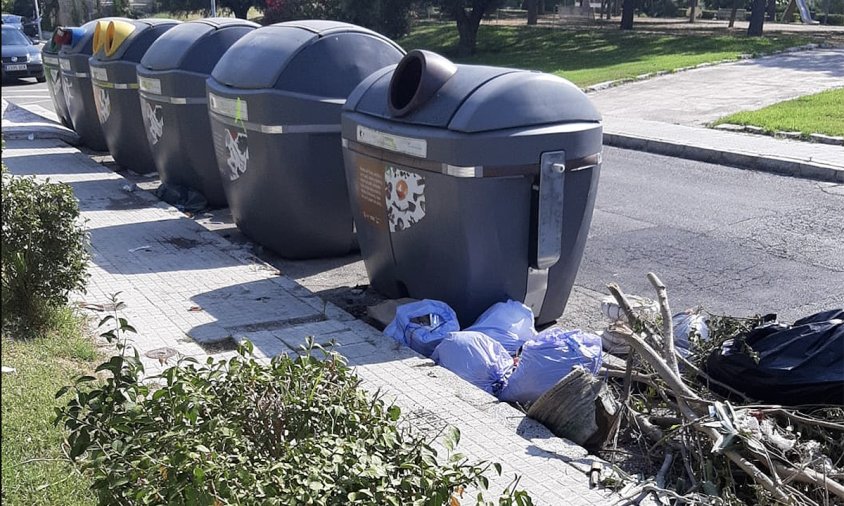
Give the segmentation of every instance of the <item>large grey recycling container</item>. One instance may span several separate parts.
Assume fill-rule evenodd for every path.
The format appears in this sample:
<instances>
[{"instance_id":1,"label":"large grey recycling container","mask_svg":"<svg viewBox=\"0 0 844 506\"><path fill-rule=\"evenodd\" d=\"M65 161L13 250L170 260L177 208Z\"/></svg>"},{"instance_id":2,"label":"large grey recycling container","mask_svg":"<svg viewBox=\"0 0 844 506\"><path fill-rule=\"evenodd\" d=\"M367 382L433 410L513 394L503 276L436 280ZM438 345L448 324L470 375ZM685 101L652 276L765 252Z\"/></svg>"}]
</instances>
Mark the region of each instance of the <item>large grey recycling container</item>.
<instances>
[{"instance_id":1,"label":"large grey recycling container","mask_svg":"<svg viewBox=\"0 0 844 506\"><path fill-rule=\"evenodd\" d=\"M108 23L106 39L89 59L95 102L98 116L109 151L118 165L139 174L155 173L155 166L146 136L140 105L136 67L152 43L168 30L177 25L179 21L162 19L144 19L140 20L116 20Z\"/></svg>"},{"instance_id":2,"label":"large grey recycling container","mask_svg":"<svg viewBox=\"0 0 844 506\"><path fill-rule=\"evenodd\" d=\"M465 327L492 304L512 298L531 306L539 324L551 322L562 314L580 264L597 190L602 150L602 128L600 115L581 91L566 80L548 74L484 66L455 65L437 54L412 50L396 68L383 69L363 82L349 97L342 116L342 132L347 179L363 258L372 285L387 296L441 299L452 306Z\"/></svg>"},{"instance_id":3,"label":"large grey recycling container","mask_svg":"<svg viewBox=\"0 0 844 506\"><path fill-rule=\"evenodd\" d=\"M236 224L252 239L286 258L313 258L347 254L355 248L354 231L343 167L340 133L340 111L349 93L365 78L375 71L398 62L404 53L394 42L374 32L354 25L328 21L301 21L276 24L260 28L243 37L228 50L215 68L207 85L210 115L216 154L230 208Z\"/></svg>"},{"instance_id":4,"label":"large grey recycling container","mask_svg":"<svg viewBox=\"0 0 844 506\"><path fill-rule=\"evenodd\" d=\"M63 45L59 52L59 62L62 78L62 88L69 116L75 130L83 144L94 150L104 151L108 149L98 117L91 84L89 59L94 50L94 36L98 24L121 18L106 18L86 23L80 27L85 33L68 45Z\"/></svg>"},{"instance_id":5,"label":"large grey recycling container","mask_svg":"<svg viewBox=\"0 0 844 506\"><path fill-rule=\"evenodd\" d=\"M215 156L207 107L206 80L221 57L231 45L260 25L249 21L233 18L210 18L184 23L173 28L156 40L148 49L137 68L144 125L155 165L163 184L187 186L203 194L211 207L226 207L226 200Z\"/></svg>"},{"instance_id":6,"label":"large grey recycling container","mask_svg":"<svg viewBox=\"0 0 844 506\"><path fill-rule=\"evenodd\" d=\"M45 43L42 49L42 61L49 94L56 113L62 124L67 127L72 129L73 125L68 110L62 85L61 73L58 54L61 49L62 45L56 42L56 38L57 32L61 29L57 28L54 32L52 37Z\"/></svg>"}]
</instances>

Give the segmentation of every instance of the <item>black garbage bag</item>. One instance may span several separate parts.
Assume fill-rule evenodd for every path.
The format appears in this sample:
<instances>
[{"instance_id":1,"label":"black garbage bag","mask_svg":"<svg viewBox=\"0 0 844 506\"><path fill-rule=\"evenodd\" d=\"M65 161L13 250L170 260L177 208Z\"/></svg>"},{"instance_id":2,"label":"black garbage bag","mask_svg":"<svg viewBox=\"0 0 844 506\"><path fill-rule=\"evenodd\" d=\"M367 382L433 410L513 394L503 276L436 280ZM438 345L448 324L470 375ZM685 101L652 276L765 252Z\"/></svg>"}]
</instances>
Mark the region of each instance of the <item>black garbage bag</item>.
<instances>
[{"instance_id":1,"label":"black garbage bag","mask_svg":"<svg viewBox=\"0 0 844 506\"><path fill-rule=\"evenodd\" d=\"M769 403L789 405L824 404L844 405L844 310L838 309L814 314L796 321L791 326L775 323L764 324L753 329L744 335L724 342L720 349L714 350L707 359L706 370L711 377L753 398Z\"/></svg>"},{"instance_id":2,"label":"black garbage bag","mask_svg":"<svg viewBox=\"0 0 844 506\"><path fill-rule=\"evenodd\" d=\"M207 208L208 204L206 198L200 193L186 186L174 184L166 184L162 183L155 191L154 193L159 199L172 205L183 212L197 213Z\"/></svg>"}]
</instances>

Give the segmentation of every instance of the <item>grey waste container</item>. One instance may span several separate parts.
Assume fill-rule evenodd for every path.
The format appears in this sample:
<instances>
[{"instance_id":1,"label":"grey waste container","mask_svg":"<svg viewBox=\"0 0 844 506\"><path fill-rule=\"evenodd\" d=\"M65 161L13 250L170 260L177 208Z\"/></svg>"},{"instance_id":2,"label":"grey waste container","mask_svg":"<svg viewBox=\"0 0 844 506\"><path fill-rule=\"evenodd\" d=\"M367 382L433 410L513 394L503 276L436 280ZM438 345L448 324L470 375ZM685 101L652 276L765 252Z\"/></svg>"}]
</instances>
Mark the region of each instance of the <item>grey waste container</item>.
<instances>
[{"instance_id":1,"label":"grey waste container","mask_svg":"<svg viewBox=\"0 0 844 506\"><path fill-rule=\"evenodd\" d=\"M349 93L372 72L398 62L404 53L395 43L376 33L354 25L328 21L302 21L275 24L255 30L235 43L220 60L207 84L211 123L217 159L230 209L238 227L253 240L287 258L313 258L347 254L355 248L353 225L344 173L340 140L340 111Z\"/></svg>"},{"instance_id":2,"label":"grey waste container","mask_svg":"<svg viewBox=\"0 0 844 506\"><path fill-rule=\"evenodd\" d=\"M111 20L121 18L104 18L84 24L80 28L83 32L82 36L77 38L68 45L63 45L59 52L59 62L62 78L62 88L69 116L75 130L83 144L94 150L104 151L108 149L97 114L90 77L89 59L94 50L94 37L97 26L101 23L107 23Z\"/></svg>"},{"instance_id":3,"label":"grey waste container","mask_svg":"<svg viewBox=\"0 0 844 506\"><path fill-rule=\"evenodd\" d=\"M372 286L388 296L440 299L453 306L463 326L469 325L491 304L513 298L532 308L539 324L549 323L561 315L577 273L590 224L599 175L602 149L601 117L583 92L566 80L542 73L483 66L455 65L437 54L412 50L396 68L385 69L370 76L349 97L341 118L346 173L361 251Z\"/></svg>"},{"instance_id":4,"label":"grey waste container","mask_svg":"<svg viewBox=\"0 0 844 506\"><path fill-rule=\"evenodd\" d=\"M150 46L137 68L144 125L156 168L163 184L187 186L203 194L211 207L226 207L226 200L215 156L207 107L206 80L221 57L232 44L261 25L244 20L232 18L211 18L189 22L172 28Z\"/></svg>"},{"instance_id":5,"label":"grey waste container","mask_svg":"<svg viewBox=\"0 0 844 506\"><path fill-rule=\"evenodd\" d=\"M108 23L105 34L105 40L89 59L94 97L97 113L109 151L118 165L139 174L155 173L155 166L146 136L139 98L136 67L152 43L168 30L177 25L179 21L162 19L145 19L141 20L115 20Z\"/></svg>"},{"instance_id":6,"label":"grey waste container","mask_svg":"<svg viewBox=\"0 0 844 506\"><path fill-rule=\"evenodd\" d=\"M44 45L42 49L42 58L44 73L48 87L49 94L56 113L62 124L67 127L72 129L73 125L68 110L63 90L60 66L58 54L61 49L62 45L56 41L57 34L61 29L57 28L53 35Z\"/></svg>"}]
</instances>

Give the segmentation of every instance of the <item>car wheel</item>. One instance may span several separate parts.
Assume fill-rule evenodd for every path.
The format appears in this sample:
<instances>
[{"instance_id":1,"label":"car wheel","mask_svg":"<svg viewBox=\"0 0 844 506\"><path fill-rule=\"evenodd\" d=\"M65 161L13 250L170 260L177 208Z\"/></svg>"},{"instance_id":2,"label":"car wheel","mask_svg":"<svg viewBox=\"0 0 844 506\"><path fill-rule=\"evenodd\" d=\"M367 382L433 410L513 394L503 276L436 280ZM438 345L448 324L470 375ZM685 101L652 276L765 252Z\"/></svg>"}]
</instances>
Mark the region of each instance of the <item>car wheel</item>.
<instances>
[{"instance_id":1,"label":"car wheel","mask_svg":"<svg viewBox=\"0 0 844 506\"><path fill-rule=\"evenodd\" d=\"M36 76L36 79L38 83L42 83L46 82L46 78L43 74L39 76Z\"/></svg>"}]
</instances>

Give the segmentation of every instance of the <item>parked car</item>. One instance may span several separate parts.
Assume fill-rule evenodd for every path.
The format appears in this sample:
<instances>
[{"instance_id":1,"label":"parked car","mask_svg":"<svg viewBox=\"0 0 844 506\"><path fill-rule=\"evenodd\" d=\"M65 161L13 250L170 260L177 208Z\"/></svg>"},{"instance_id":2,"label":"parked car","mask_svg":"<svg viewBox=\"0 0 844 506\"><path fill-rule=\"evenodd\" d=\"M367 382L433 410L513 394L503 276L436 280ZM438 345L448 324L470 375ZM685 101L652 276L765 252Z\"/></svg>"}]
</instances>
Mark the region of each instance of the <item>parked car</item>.
<instances>
[{"instance_id":1,"label":"parked car","mask_svg":"<svg viewBox=\"0 0 844 506\"><path fill-rule=\"evenodd\" d=\"M16 28L23 31L23 18L17 15L6 13L2 13L2 24L4 27L8 26Z\"/></svg>"},{"instance_id":2,"label":"parked car","mask_svg":"<svg viewBox=\"0 0 844 506\"><path fill-rule=\"evenodd\" d=\"M21 30L12 26L8 26L4 23L2 27L2 79L35 77L38 82L46 82L40 50Z\"/></svg>"},{"instance_id":3,"label":"parked car","mask_svg":"<svg viewBox=\"0 0 844 506\"><path fill-rule=\"evenodd\" d=\"M2 13L2 22L3 26L8 26L16 28L20 30L32 40L32 41L37 43L39 40L39 36L38 25L36 20L9 13Z\"/></svg>"}]
</instances>

